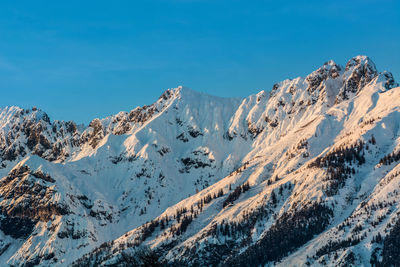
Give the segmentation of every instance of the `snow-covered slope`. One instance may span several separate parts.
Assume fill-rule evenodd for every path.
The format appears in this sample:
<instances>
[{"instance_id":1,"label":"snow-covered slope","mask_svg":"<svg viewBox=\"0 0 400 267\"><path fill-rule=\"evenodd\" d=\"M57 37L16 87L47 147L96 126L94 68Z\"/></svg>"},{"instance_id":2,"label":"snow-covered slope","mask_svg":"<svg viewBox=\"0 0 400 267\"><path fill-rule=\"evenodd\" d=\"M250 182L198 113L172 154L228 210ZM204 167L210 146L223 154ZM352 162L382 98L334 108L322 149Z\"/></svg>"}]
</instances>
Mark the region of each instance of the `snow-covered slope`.
<instances>
[{"instance_id":1,"label":"snow-covered slope","mask_svg":"<svg viewBox=\"0 0 400 267\"><path fill-rule=\"evenodd\" d=\"M371 262L387 265L393 260L400 224L398 219L399 159L400 89L389 72L379 73L371 60L364 56L356 56L344 68L331 60L306 77L276 83L270 92L261 92L243 99L218 98L180 87L166 91L154 104L93 121L87 127L69 122L51 121L45 113L37 109L25 110L15 107L0 110L0 154L2 159L0 173L1 240L0 261L13 265L122 265L131 261L141 248L148 247L165 264L175 266L231 265L236 266L275 265L287 266L320 265L340 265L369 266Z\"/></svg>"}]
</instances>

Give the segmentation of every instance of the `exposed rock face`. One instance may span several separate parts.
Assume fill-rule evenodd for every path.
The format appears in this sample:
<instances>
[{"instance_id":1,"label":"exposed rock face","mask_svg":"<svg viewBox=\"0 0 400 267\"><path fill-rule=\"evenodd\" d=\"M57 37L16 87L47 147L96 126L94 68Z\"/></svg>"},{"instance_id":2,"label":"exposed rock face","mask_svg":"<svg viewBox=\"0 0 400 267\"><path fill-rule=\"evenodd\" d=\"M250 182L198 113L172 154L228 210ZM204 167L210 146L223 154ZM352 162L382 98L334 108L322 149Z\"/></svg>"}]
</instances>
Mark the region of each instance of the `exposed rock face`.
<instances>
[{"instance_id":1,"label":"exposed rock face","mask_svg":"<svg viewBox=\"0 0 400 267\"><path fill-rule=\"evenodd\" d=\"M385 71L384 72L379 75L381 75L384 82L385 88L388 90L399 86L399 84L395 82L394 78L393 77L392 73Z\"/></svg>"},{"instance_id":2,"label":"exposed rock face","mask_svg":"<svg viewBox=\"0 0 400 267\"><path fill-rule=\"evenodd\" d=\"M29 218L13 217L6 215L0 215L0 229L5 235L9 235L13 238L18 239L24 238L25 239L29 237L32 233L35 225L35 221L34 221ZM9 247L7 246L6 250Z\"/></svg>"},{"instance_id":3,"label":"exposed rock face","mask_svg":"<svg viewBox=\"0 0 400 267\"><path fill-rule=\"evenodd\" d=\"M99 119L94 119L89 125L89 129L87 135L83 135L82 139L81 139L83 143L88 142L89 144L92 148L96 148L99 143L104 137L104 130L102 125Z\"/></svg>"},{"instance_id":4,"label":"exposed rock face","mask_svg":"<svg viewBox=\"0 0 400 267\"><path fill-rule=\"evenodd\" d=\"M0 180L0 194L1 200L0 205L2 214L12 218L20 218L29 219L33 221L49 221L53 215L65 215L69 213L67 204L54 202L54 199L57 193L52 185L56 181L47 174L44 174L40 171L31 171L29 167L22 165L22 166L15 168L5 177Z\"/></svg>"},{"instance_id":5,"label":"exposed rock face","mask_svg":"<svg viewBox=\"0 0 400 267\"><path fill-rule=\"evenodd\" d=\"M364 56L357 56L348 61L346 65L344 76L344 86L339 93L337 101L348 99L350 93L355 94L359 92L363 87L378 75L378 72L374 64L368 57Z\"/></svg>"},{"instance_id":6,"label":"exposed rock face","mask_svg":"<svg viewBox=\"0 0 400 267\"><path fill-rule=\"evenodd\" d=\"M22 157L30 153L37 155L51 161L56 160L64 159L69 156L69 152L71 148L80 146L76 123L72 122L64 122L56 121L51 123L47 114L37 109L26 110L13 107L2 110L3 116L8 116L8 120L4 124L0 133L0 146L1 150L0 154L3 160L12 161L22 156Z\"/></svg>"},{"instance_id":7,"label":"exposed rock face","mask_svg":"<svg viewBox=\"0 0 400 267\"><path fill-rule=\"evenodd\" d=\"M323 81L327 80L329 78L334 79L338 78L341 74L342 70L342 66L337 65L333 60L326 62L323 66L306 77L306 81L307 81L309 85L307 89L308 92L312 93L317 89L321 90L322 85L321 87Z\"/></svg>"}]
</instances>

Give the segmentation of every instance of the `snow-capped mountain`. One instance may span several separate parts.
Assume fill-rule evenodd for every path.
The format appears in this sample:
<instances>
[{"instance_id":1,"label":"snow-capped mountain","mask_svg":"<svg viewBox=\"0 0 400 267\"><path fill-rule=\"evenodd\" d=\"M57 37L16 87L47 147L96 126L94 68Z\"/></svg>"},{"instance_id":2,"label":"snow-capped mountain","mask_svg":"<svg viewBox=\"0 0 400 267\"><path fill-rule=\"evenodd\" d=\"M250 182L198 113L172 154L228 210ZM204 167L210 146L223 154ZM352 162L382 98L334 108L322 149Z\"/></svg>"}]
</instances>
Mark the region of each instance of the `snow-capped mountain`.
<instances>
[{"instance_id":1,"label":"snow-capped mountain","mask_svg":"<svg viewBox=\"0 0 400 267\"><path fill-rule=\"evenodd\" d=\"M343 67L330 60L310 75L275 84L270 92L261 92L243 99L221 98L200 93L181 87L168 90L153 104L102 119L94 119L87 127L73 122L53 121L42 111L35 108L28 110L12 107L0 109L0 208L0 261L8 265L25 266L98 266L139 264L148 259L170 266L249 266L266 265L299 266L309 265L350 266L390 265L397 262L399 253L400 175L400 88L389 72L378 72L373 62L366 56L356 56Z\"/></svg>"}]
</instances>

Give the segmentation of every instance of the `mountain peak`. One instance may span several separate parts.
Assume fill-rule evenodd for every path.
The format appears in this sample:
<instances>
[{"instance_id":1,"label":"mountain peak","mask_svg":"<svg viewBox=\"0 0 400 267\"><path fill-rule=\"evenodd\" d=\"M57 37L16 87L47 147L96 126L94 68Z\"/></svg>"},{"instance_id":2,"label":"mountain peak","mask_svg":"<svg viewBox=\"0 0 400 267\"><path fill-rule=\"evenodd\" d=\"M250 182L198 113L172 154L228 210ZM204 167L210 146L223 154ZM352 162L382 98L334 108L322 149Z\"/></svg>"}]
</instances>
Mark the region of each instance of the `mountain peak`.
<instances>
[{"instance_id":1,"label":"mountain peak","mask_svg":"<svg viewBox=\"0 0 400 267\"><path fill-rule=\"evenodd\" d=\"M341 89L337 98L336 102L340 102L342 100L348 99L350 94L357 94L361 89L375 78L379 73L373 61L367 56L360 55L355 57L354 57L347 62L343 76L343 83L344 85Z\"/></svg>"},{"instance_id":2,"label":"mountain peak","mask_svg":"<svg viewBox=\"0 0 400 267\"><path fill-rule=\"evenodd\" d=\"M6 106L8 107L1 108L0 111L0 115L3 119L3 117L9 118L14 117L23 117L30 121L37 122L41 120L45 122L50 123L50 119L47 113L36 107L32 107L31 109L24 109L17 106Z\"/></svg>"},{"instance_id":3,"label":"mountain peak","mask_svg":"<svg viewBox=\"0 0 400 267\"><path fill-rule=\"evenodd\" d=\"M179 85L175 88L170 88L165 91L164 92L160 97L160 99L162 99L166 100L170 98L171 97L188 97L190 96L203 94L203 93L196 91L188 87Z\"/></svg>"},{"instance_id":4,"label":"mountain peak","mask_svg":"<svg viewBox=\"0 0 400 267\"><path fill-rule=\"evenodd\" d=\"M315 71L310 74L306 77L306 81L308 82L308 86L307 90L312 93L313 92L321 85L323 81L329 78L335 79L335 78L339 77L342 70L342 67L334 62L335 61L331 60L325 63L319 68Z\"/></svg>"},{"instance_id":5,"label":"mountain peak","mask_svg":"<svg viewBox=\"0 0 400 267\"><path fill-rule=\"evenodd\" d=\"M181 86L181 85L176 88L175 87L175 92L180 95L183 96L187 96L191 95L190 96L202 94L203 93L194 90L188 87L184 86Z\"/></svg>"},{"instance_id":6,"label":"mountain peak","mask_svg":"<svg viewBox=\"0 0 400 267\"><path fill-rule=\"evenodd\" d=\"M324 68L334 67L341 66L339 65L332 59L324 63L322 67L320 68L326 67Z\"/></svg>"},{"instance_id":7,"label":"mountain peak","mask_svg":"<svg viewBox=\"0 0 400 267\"><path fill-rule=\"evenodd\" d=\"M374 63L369 57L360 55L355 57L354 57L347 62L345 70L345 76L349 78L353 77L357 79L360 78L360 79L365 78L366 82L371 80L378 75L378 72L376 67Z\"/></svg>"},{"instance_id":8,"label":"mountain peak","mask_svg":"<svg viewBox=\"0 0 400 267\"><path fill-rule=\"evenodd\" d=\"M368 56L363 55L359 55L352 58L347 62L346 67L346 71L355 66L370 66L371 68L376 70L376 67L374 63Z\"/></svg>"}]
</instances>

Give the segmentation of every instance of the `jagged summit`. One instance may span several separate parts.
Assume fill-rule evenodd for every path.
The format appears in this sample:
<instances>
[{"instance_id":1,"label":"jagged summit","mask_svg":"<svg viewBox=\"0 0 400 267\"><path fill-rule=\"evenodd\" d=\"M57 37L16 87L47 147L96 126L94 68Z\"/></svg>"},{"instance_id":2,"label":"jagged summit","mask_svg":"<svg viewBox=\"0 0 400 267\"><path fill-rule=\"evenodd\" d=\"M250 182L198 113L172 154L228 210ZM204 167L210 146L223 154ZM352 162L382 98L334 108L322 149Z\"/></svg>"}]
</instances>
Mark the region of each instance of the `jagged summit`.
<instances>
[{"instance_id":1,"label":"jagged summit","mask_svg":"<svg viewBox=\"0 0 400 267\"><path fill-rule=\"evenodd\" d=\"M370 82L379 74L376 68L374 63L368 57L364 56L357 56L348 61L346 65L345 71L343 76L344 87L340 90L337 100L344 100L349 98L349 94L355 94L359 92L364 86Z\"/></svg>"},{"instance_id":2,"label":"jagged summit","mask_svg":"<svg viewBox=\"0 0 400 267\"><path fill-rule=\"evenodd\" d=\"M375 75L378 73L376 67L374 63L368 56L363 55L359 55L354 57L347 62L345 71L347 71L351 70L351 72L354 72L355 69L363 69L363 71L365 74L370 73L374 73Z\"/></svg>"},{"instance_id":3,"label":"jagged summit","mask_svg":"<svg viewBox=\"0 0 400 267\"><path fill-rule=\"evenodd\" d=\"M201 120L194 121L193 118L204 110L212 109L219 105L224 106L226 115L241 105L240 110L232 120L225 134L228 139L237 136L245 138L254 138L262 132L281 131L281 126L285 125L284 121L292 121L286 123L292 124L302 117L314 112L320 112L355 96L369 84L374 83L376 90L383 91L398 86L390 72L379 73L371 59L365 56L356 56L348 61L345 69L331 60L304 78L300 77L292 80L286 80L275 85L268 96L263 90L257 94L244 99L232 98L222 98L198 92L183 86L166 90L154 104L136 108L128 112L123 112L101 119L95 119L86 126L78 126L73 122L56 121L52 122L46 113L36 108L28 109L22 109L18 107L8 107L0 110L2 150L0 156L4 159L15 159L20 155L24 156L32 152L52 161L61 161L74 160L74 155L82 156L81 151L85 151L84 156L95 152L104 138L111 134L116 135L133 134L155 118L171 109L175 111L184 109L186 114L180 116L178 121L187 120L193 129L200 127ZM183 136L182 140L190 140Z\"/></svg>"},{"instance_id":4,"label":"jagged summit","mask_svg":"<svg viewBox=\"0 0 400 267\"><path fill-rule=\"evenodd\" d=\"M318 88L321 86L325 86L324 80L325 81L328 79L335 79L341 76L343 68L339 65L338 65L332 60L331 60L327 62L321 67L307 76L305 80L307 81L308 85L307 90L311 93L318 89L319 89L320 92L323 88Z\"/></svg>"},{"instance_id":5,"label":"jagged summit","mask_svg":"<svg viewBox=\"0 0 400 267\"><path fill-rule=\"evenodd\" d=\"M375 78L379 76L380 81L385 83L388 89L398 85L394 80L393 76L389 71L378 72L374 63L368 56L358 55L349 60L344 68L333 60L327 61L319 68L308 75L304 78L300 77L292 80L287 80L274 85L271 92L275 92L279 85L293 81L305 80L308 85L304 88L311 93L317 90L321 91L326 85L326 80L341 78L343 87L340 91L337 97L342 100L348 98L348 93L356 93ZM220 98L212 95L197 91L185 86L177 86L179 87L167 89L160 97L158 101L159 103L171 98L196 98L201 96L205 97ZM46 113L40 109L34 108L25 110L15 106L0 108L1 117L17 113L21 114L25 112L27 114L32 111L31 115L32 119L40 120L41 119L46 121L50 119ZM110 116L104 119L122 116L125 112L121 111L120 113ZM150 107L146 106L134 108L131 112L140 109ZM296 89L291 86L292 93ZM154 106L157 102L149 106ZM304 87L297 86L301 89ZM258 94L263 94L262 91Z\"/></svg>"},{"instance_id":6,"label":"jagged summit","mask_svg":"<svg viewBox=\"0 0 400 267\"><path fill-rule=\"evenodd\" d=\"M292 96L301 95L301 101L312 104L318 102L325 103L329 106L336 104L355 96L370 83L376 83L377 80L384 85L384 89L388 89L396 87L397 83L395 82L391 73L386 71L379 73L375 65L369 57L365 56L356 56L348 61L345 68L331 60L325 63L319 68L304 78L300 77L292 80L286 80L274 85L271 91L270 95L280 99L288 97L284 96L288 91ZM296 101L293 97L289 102Z\"/></svg>"},{"instance_id":7,"label":"jagged summit","mask_svg":"<svg viewBox=\"0 0 400 267\"><path fill-rule=\"evenodd\" d=\"M1 118L6 117L18 117L22 116L27 118L26 119L32 120L37 122L41 120L45 121L46 122L50 122L50 119L48 115L43 111L35 107L34 107L30 109L23 109L17 106L8 106L10 107L0 108L0 116Z\"/></svg>"}]
</instances>

